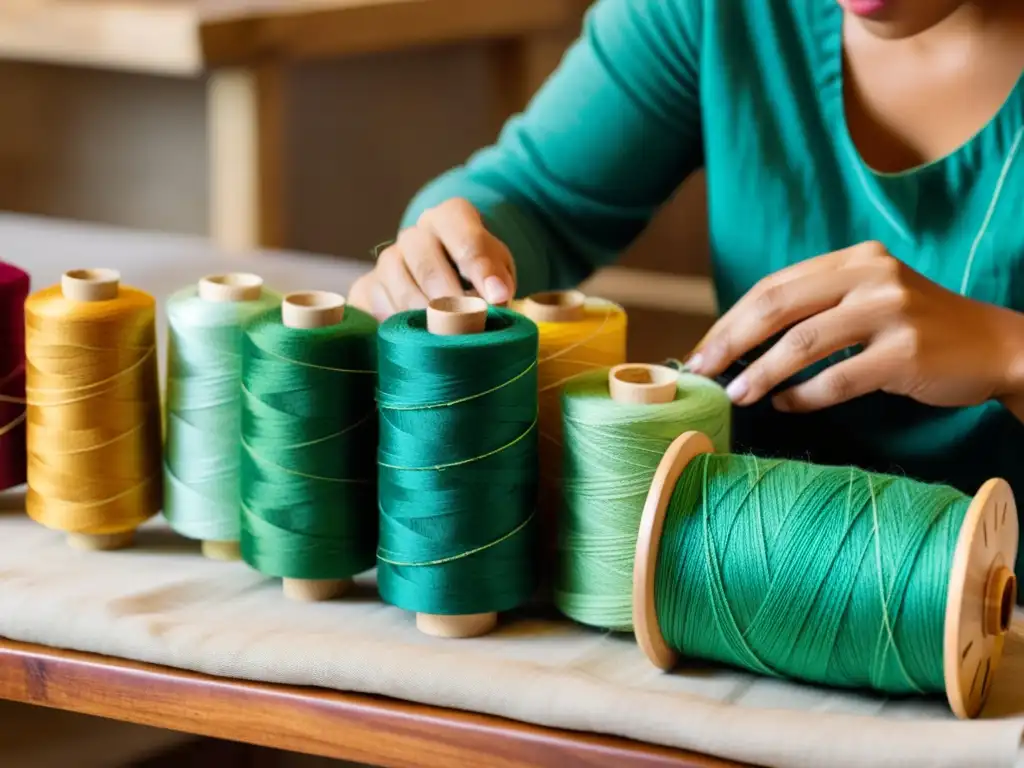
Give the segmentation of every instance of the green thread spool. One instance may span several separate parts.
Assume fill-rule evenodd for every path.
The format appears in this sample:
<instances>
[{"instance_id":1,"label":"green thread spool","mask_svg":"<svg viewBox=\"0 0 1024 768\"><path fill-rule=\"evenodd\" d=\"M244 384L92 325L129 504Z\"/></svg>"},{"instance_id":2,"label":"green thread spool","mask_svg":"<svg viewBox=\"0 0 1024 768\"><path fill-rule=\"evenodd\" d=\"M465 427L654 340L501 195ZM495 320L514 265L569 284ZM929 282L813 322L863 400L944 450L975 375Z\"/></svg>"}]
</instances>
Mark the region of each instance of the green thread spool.
<instances>
[{"instance_id":1,"label":"green thread spool","mask_svg":"<svg viewBox=\"0 0 1024 768\"><path fill-rule=\"evenodd\" d=\"M243 391L241 489L242 503L241 550L243 559L258 571L282 578L286 597L304 601L325 600L345 592L353 576L373 567L377 533L375 448L377 427L374 393L376 366L376 320L355 308L347 306L339 294L315 291L287 294L280 309L266 313L249 325L243 347Z\"/></svg>"},{"instance_id":2,"label":"green thread spool","mask_svg":"<svg viewBox=\"0 0 1024 768\"><path fill-rule=\"evenodd\" d=\"M634 554L642 510L658 464L673 440L688 430L698 430L712 436L716 451L729 451L731 404L723 389L709 379L658 365L626 364L579 375L566 384L562 395L564 446L564 507L559 517L559 567L554 600L561 613L583 624L620 631L632 630L632 590Z\"/></svg>"},{"instance_id":3,"label":"green thread spool","mask_svg":"<svg viewBox=\"0 0 1024 768\"><path fill-rule=\"evenodd\" d=\"M380 494L380 540L378 554L378 586L384 601L417 614L416 625L424 633L441 637L469 637L485 634L495 626L498 613L523 604L537 586L533 524L537 489L537 327L528 319L508 309L491 308L479 297L454 297L432 301L427 310L401 313L384 322L380 328L378 403L380 414L379 482Z\"/></svg>"},{"instance_id":4,"label":"green thread spool","mask_svg":"<svg viewBox=\"0 0 1024 768\"><path fill-rule=\"evenodd\" d=\"M178 291L167 300L168 336L164 469L164 515L173 529L184 537L200 540L205 557L226 561L239 560L240 512L239 496L242 342L246 323L281 304L281 296L264 288L262 277L253 274L231 273L204 277L197 284Z\"/></svg>"},{"instance_id":5,"label":"green thread spool","mask_svg":"<svg viewBox=\"0 0 1024 768\"><path fill-rule=\"evenodd\" d=\"M709 438L692 431L674 441L659 466L646 503L638 537L634 575L634 626L638 642L655 666L670 670L679 654L727 663L759 673L827 685L870 688L893 694L944 692L956 717L973 718L982 710L1000 660L1016 597L1015 563L1018 527L1014 497L1006 481L990 479L972 499L953 489L847 467L822 467L798 462L715 455Z\"/></svg>"}]
</instances>

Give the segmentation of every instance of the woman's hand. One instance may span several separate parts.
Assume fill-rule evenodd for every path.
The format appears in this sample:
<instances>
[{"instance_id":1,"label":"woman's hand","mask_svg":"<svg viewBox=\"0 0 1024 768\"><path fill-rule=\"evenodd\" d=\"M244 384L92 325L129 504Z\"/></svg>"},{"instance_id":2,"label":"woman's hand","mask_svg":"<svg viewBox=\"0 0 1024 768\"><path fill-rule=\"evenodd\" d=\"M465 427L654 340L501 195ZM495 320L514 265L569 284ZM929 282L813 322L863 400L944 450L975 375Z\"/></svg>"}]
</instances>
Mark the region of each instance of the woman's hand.
<instances>
[{"instance_id":1,"label":"woman's hand","mask_svg":"<svg viewBox=\"0 0 1024 768\"><path fill-rule=\"evenodd\" d=\"M865 243L790 266L758 283L717 322L689 360L692 371L716 377L738 358L783 330L782 338L730 383L727 391L736 405L754 404L794 374L836 352L860 344L864 350L829 367L812 378L774 396L773 405L782 411L807 411L825 408L877 390L902 395L936 406L969 406L995 398L1017 398L1024 388L1024 315L966 298L933 283L895 258L879 243Z\"/></svg>"},{"instance_id":2,"label":"woman's hand","mask_svg":"<svg viewBox=\"0 0 1024 768\"><path fill-rule=\"evenodd\" d=\"M515 268L509 248L487 231L478 212L465 200L453 199L423 213L415 225L402 231L395 242L381 253L373 270L356 281L350 291L349 302L382 320L394 313L410 309L425 308L431 299L464 294L460 276L481 296L491 304L501 304L511 299L515 291Z\"/></svg>"}]
</instances>

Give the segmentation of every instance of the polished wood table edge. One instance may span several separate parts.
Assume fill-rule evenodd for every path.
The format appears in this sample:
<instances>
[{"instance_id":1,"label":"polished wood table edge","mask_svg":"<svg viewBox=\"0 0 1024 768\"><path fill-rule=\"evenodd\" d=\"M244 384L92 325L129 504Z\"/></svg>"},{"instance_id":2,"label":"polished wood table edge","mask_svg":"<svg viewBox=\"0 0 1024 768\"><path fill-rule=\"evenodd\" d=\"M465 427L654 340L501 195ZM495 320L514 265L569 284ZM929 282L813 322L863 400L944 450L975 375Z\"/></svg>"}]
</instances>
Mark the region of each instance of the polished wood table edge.
<instances>
[{"instance_id":1,"label":"polished wood table edge","mask_svg":"<svg viewBox=\"0 0 1024 768\"><path fill-rule=\"evenodd\" d=\"M472 764L511 768L570 765L620 768L738 768L736 763L618 738L547 728L500 718L365 695L229 679L121 659L0 639L0 698L30 704L284 750L395 768L428 768Z\"/></svg>"}]
</instances>

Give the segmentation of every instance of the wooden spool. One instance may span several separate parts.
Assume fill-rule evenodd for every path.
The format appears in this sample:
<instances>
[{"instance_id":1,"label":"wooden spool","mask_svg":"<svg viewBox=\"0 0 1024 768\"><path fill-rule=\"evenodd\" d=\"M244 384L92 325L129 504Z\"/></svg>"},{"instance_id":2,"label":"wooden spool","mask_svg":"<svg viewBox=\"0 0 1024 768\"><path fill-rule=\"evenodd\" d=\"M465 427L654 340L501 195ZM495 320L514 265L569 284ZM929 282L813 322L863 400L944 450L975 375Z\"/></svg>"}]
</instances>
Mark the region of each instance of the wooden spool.
<instances>
[{"instance_id":1,"label":"wooden spool","mask_svg":"<svg viewBox=\"0 0 1024 768\"><path fill-rule=\"evenodd\" d=\"M974 497L963 522L954 555L948 587L944 636L943 665L947 700L953 713L960 719L974 718L982 711L1001 658L1016 599L1017 581L1014 569L1018 545L1018 522L1014 497L1007 482L998 478L987 481ZM667 450L655 474L643 512L634 563L633 596L633 625L638 643L652 663L664 671L674 667L678 654L666 644L656 615L654 587L658 553L667 506L680 476L693 457L714 451L710 438L698 432L688 432L676 439Z\"/></svg>"},{"instance_id":2,"label":"wooden spool","mask_svg":"<svg viewBox=\"0 0 1024 768\"><path fill-rule=\"evenodd\" d=\"M210 275L199 280L196 293L201 301L233 303L260 300L264 282L262 278L254 274L246 273L228 273L221 275ZM241 556L238 541L203 540L201 546L203 555L209 559L221 561L238 561Z\"/></svg>"},{"instance_id":3,"label":"wooden spool","mask_svg":"<svg viewBox=\"0 0 1024 768\"><path fill-rule=\"evenodd\" d=\"M649 405L666 404L674 401L678 391L679 373L670 367L658 365L626 363L613 367L609 372L609 390L612 400L625 404Z\"/></svg>"},{"instance_id":4,"label":"wooden spool","mask_svg":"<svg viewBox=\"0 0 1024 768\"><path fill-rule=\"evenodd\" d=\"M535 293L526 298L521 305L521 312L535 322L578 322L585 318L585 308L586 296L580 291L574 290L554 291Z\"/></svg>"},{"instance_id":5,"label":"wooden spool","mask_svg":"<svg viewBox=\"0 0 1024 768\"><path fill-rule=\"evenodd\" d=\"M281 308L283 325L290 328L306 330L327 327L339 324L344 320L345 299L337 293L318 291L290 293L284 297ZM283 590L286 597L295 601L311 602L327 600L340 595L349 590L353 583L351 579L305 579L283 578Z\"/></svg>"},{"instance_id":6,"label":"wooden spool","mask_svg":"<svg viewBox=\"0 0 1024 768\"><path fill-rule=\"evenodd\" d=\"M488 309L488 304L482 298L469 296L438 298L429 303L426 314L428 331L433 334L449 336L481 333L485 331ZM444 615L416 613L416 626L422 632L431 636L447 638L465 638L483 635L493 630L497 623L497 612L460 615Z\"/></svg>"},{"instance_id":7,"label":"wooden spool","mask_svg":"<svg viewBox=\"0 0 1024 768\"><path fill-rule=\"evenodd\" d=\"M62 275L61 288L63 297L73 302L98 302L116 300L119 294L121 276L118 271L110 269L81 269L68 271ZM86 551L102 551L122 549L132 544L135 532L133 528L129 530L103 534L89 534L78 532L67 533L67 542L73 548Z\"/></svg>"}]
</instances>

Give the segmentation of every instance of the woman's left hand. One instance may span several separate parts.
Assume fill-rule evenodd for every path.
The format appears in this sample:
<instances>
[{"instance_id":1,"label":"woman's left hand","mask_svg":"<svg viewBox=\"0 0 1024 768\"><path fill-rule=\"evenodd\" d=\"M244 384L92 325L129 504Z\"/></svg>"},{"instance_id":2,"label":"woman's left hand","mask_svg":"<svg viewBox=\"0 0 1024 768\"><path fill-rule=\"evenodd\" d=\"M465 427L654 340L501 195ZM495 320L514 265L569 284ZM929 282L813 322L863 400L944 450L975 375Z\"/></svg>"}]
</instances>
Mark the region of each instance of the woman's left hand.
<instances>
[{"instance_id":1,"label":"woman's left hand","mask_svg":"<svg viewBox=\"0 0 1024 768\"><path fill-rule=\"evenodd\" d=\"M895 258L881 244L870 242L798 263L760 281L716 323L689 359L689 369L706 376L717 376L744 354L783 330L785 335L729 385L728 393L736 405L751 405L798 372L836 352L860 344L864 350L827 368L812 378L773 397L775 408L785 411L809 411L827 407L876 391L908 396L926 404L941 406L968 406L999 398L1015 396L1024 390L1024 315L964 297L933 283Z\"/></svg>"}]
</instances>

